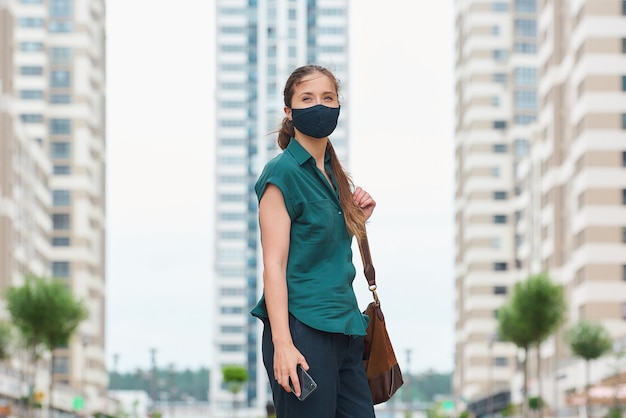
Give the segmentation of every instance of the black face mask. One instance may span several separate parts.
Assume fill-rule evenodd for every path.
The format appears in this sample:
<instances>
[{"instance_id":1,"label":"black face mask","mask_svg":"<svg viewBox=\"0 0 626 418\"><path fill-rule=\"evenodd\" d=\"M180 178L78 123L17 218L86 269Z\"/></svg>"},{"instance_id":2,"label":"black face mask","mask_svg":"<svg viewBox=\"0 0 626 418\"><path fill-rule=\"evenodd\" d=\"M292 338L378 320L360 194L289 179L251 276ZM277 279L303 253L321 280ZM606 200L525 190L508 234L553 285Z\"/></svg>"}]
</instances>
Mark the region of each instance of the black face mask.
<instances>
[{"instance_id":1,"label":"black face mask","mask_svg":"<svg viewBox=\"0 0 626 418\"><path fill-rule=\"evenodd\" d=\"M315 138L324 138L330 135L336 128L341 107L333 108L319 104L312 107L301 109L292 109L292 115L293 123L296 129L306 135Z\"/></svg>"}]
</instances>

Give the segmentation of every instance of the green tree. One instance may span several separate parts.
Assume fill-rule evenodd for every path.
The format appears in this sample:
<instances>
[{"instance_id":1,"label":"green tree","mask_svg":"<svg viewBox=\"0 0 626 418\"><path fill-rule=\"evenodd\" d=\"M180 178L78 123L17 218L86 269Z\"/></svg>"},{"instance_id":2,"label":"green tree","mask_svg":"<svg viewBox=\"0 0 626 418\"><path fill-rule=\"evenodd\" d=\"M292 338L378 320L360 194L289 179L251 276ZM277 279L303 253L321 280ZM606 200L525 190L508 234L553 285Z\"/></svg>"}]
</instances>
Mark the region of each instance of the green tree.
<instances>
[{"instance_id":1,"label":"green tree","mask_svg":"<svg viewBox=\"0 0 626 418\"><path fill-rule=\"evenodd\" d=\"M585 360L586 366L586 380L585 389L586 391L585 404L587 411L587 416L590 417L588 393L590 381L590 362L600 357L612 349L613 341L607 330L599 323L584 319L582 319L566 331L564 336L567 343L573 354Z\"/></svg>"},{"instance_id":2,"label":"green tree","mask_svg":"<svg viewBox=\"0 0 626 418\"><path fill-rule=\"evenodd\" d=\"M7 307L13 322L25 341L30 352L33 367L42 351L51 351L50 371L51 375L48 396L48 403L50 404L54 383L53 375L55 358L54 351L59 346L67 345L81 322L87 317L87 310L82 301L76 299L67 286L60 281L33 276L29 276L23 286L7 288ZM48 413L52 416L51 407Z\"/></svg>"},{"instance_id":3,"label":"green tree","mask_svg":"<svg viewBox=\"0 0 626 418\"><path fill-rule=\"evenodd\" d=\"M236 417L237 405L237 394L240 392L243 385L248 379L247 371L244 367L235 365L229 365L222 368L223 381L225 382L228 387L229 391L233 394L233 413Z\"/></svg>"},{"instance_id":4,"label":"green tree","mask_svg":"<svg viewBox=\"0 0 626 418\"><path fill-rule=\"evenodd\" d=\"M498 311L498 332L500 340L512 342L524 351L524 382L528 380L528 350L533 346L537 346L537 376L540 376L539 348L542 342L556 331L564 320L566 308L562 287L552 283L547 273L540 273L516 284L513 292L507 304ZM522 414L526 415L529 403L527 390L525 382L524 385L524 398ZM539 396L541 396L541 387L539 387Z\"/></svg>"},{"instance_id":5,"label":"green tree","mask_svg":"<svg viewBox=\"0 0 626 418\"><path fill-rule=\"evenodd\" d=\"M13 342L13 335L12 328L10 323L4 321L0 321L0 362L7 360L10 356L11 347Z\"/></svg>"}]
</instances>

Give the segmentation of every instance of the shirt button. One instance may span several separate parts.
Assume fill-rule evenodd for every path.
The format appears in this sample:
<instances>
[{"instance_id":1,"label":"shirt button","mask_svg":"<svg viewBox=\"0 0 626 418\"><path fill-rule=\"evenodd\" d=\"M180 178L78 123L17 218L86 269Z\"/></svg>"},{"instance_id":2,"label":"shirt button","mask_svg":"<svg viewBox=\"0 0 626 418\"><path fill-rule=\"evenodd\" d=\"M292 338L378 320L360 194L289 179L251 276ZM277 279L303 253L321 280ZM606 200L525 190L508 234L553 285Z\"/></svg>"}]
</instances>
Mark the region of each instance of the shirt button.
<instances>
[{"instance_id":1,"label":"shirt button","mask_svg":"<svg viewBox=\"0 0 626 418\"><path fill-rule=\"evenodd\" d=\"M342 212L340 211L337 213L340 215L342 215Z\"/></svg>"}]
</instances>

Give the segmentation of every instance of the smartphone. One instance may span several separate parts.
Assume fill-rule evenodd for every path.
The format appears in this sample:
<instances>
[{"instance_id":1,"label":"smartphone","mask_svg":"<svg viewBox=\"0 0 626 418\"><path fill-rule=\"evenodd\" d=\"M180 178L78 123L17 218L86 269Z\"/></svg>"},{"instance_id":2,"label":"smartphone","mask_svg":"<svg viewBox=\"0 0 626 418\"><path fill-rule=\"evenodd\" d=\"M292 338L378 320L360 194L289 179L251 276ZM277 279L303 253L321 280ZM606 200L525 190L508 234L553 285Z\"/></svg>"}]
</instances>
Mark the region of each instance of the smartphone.
<instances>
[{"instance_id":1,"label":"smartphone","mask_svg":"<svg viewBox=\"0 0 626 418\"><path fill-rule=\"evenodd\" d=\"M309 374L299 364L297 367L297 371L301 392L300 396L298 398L301 402L305 399L317 388L317 384ZM293 383L290 378L290 384L292 392L295 394Z\"/></svg>"}]
</instances>

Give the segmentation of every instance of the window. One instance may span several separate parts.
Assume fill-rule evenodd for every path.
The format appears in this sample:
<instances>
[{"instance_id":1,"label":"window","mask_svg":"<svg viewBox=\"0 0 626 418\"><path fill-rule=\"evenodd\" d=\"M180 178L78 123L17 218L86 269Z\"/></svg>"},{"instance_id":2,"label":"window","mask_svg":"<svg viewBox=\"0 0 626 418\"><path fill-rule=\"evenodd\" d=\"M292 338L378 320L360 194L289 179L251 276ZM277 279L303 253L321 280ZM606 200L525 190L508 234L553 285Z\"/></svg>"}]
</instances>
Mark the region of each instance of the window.
<instances>
[{"instance_id":1,"label":"window","mask_svg":"<svg viewBox=\"0 0 626 418\"><path fill-rule=\"evenodd\" d=\"M57 262L52 262L52 267L51 265L52 272L52 276L55 278L66 278L70 277L70 263L66 261L55 261Z\"/></svg>"},{"instance_id":2,"label":"window","mask_svg":"<svg viewBox=\"0 0 626 418\"><path fill-rule=\"evenodd\" d=\"M68 237L53 237L52 240L52 245L56 247L66 247L70 246L70 238Z\"/></svg>"},{"instance_id":3,"label":"window","mask_svg":"<svg viewBox=\"0 0 626 418\"><path fill-rule=\"evenodd\" d=\"M50 86L54 88L62 88L71 86L71 74L69 70L54 70L50 72Z\"/></svg>"},{"instance_id":4,"label":"window","mask_svg":"<svg viewBox=\"0 0 626 418\"><path fill-rule=\"evenodd\" d=\"M514 91L514 102L515 108L522 109L528 109L532 110L536 109L537 105L537 96L535 91Z\"/></svg>"},{"instance_id":5,"label":"window","mask_svg":"<svg viewBox=\"0 0 626 418\"><path fill-rule=\"evenodd\" d=\"M497 36L500 34L500 30L499 26L495 25L493 26L492 27L492 35Z\"/></svg>"},{"instance_id":6,"label":"window","mask_svg":"<svg viewBox=\"0 0 626 418\"><path fill-rule=\"evenodd\" d=\"M226 53L245 52L246 50L246 46L244 45L235 45L227 44L225 45L221 45L221 51Z\"/></svg>"},{"instance_id":7,"label":"window","mask_svg":"<svg viewBox=\"0 0 626 418\"><path fill-rule=\"evenodd\" d=\"M622 91L626 91L626 76L622 76Z\"/></svg>"},{"instance_id":8,"label":"window","mask_svg":"<svg viewBox=\"0 0 626 418\"><path fill-rule=\"evenodd\" d=\"M53 190L53 206L59 207L62 206L70 206L71 200L71 191L67 190Z\"/></svg>"},{"instance_id":9,"label":"window","mask_svg":"<svg viewBox=\"0 0 626 418\"><path fill-rule=\"evenodd\" d=\"M345 11L344 9L343 9L342 9L321 8L320 10L319 8L319 15L322 16L343 16Z\"/></svg>"},{"instance_id":10,"label":"window","mask_svg":"<svg viewBox=\"0 0 626 418\"><path fill-rule=\"evenodd\" d=\"M239 288L221 288L219 293L223 296L241 296L246 294L245 289Z\"/></svg>"},{"instance_id":11,"label":"window","mask_svg":"<svg viewBox=\"0 0 626 418\"><path fill-rule=\"evenodd\" d=\"M242 184L246 181L246 177L242 176L230 175L223 175L219 177L219 183L228 184Z\"/></svg>"},{"instance_id":12,"label":"window","mask_svg":"<svg viewBox=\"0 0 626 418\"><path fill-rule=\"evenodd\" d=\"M53 160L58 159L70 159L70 154L71 148L69 142L52 142L50 145L50 155Z\"/></svg>"},{"instance_id":13,"label":"window","mask_svg":"<svg viewBox=\"0 0 626 418\"><path fill-rule=\"evenodd\" d=\"M504 2L496 2L492 3L492 10L496 12L504 12L508 11L508 4Z\"/></svg>"},{"instance_id":14,"label":"window","mask_svg":"<svg viewBox=\"0 0 626 418\"><path fill-rule=\"evenodd\" d=\"M535 43L523 42L515 42L514 47L515 52L527 54L533 54L537 52L537 48Z\"/></svg>"},{"instance_id":15,"label":"window","mask_svg":"<svg viewBox=\"0 0 626 418\"><path fill-rule=\"evenodd\" d=\"M68 18L72 17L72 0L49 0L49 16L56 18Z\"/></svg>"},{"instance_id":16,"label":"window","mask_svg":"<svg viewBox=\"0 0 626 418\"><path fill-rule=\"evenodd\" d=\"M20 95L20 99L29 100L43 99L43 91L41 90L20 90L19 95Z\"/></svg>"},{"instance_id":17,"label":"window","mask_svg":"<svg viewBox=\"0 0 626 418\"><path fill-rule=\"evenodd\" d=\"M52 104L69 104L72 102L71 95L67 94L52 94L51 93L49 102Z\"/></svg>"},{"instance_id":18,"label":"window","mask_svg":"<svg viewBox=\"0 0 626 418\"><path fill-rule=\"evenodd\" d=\"M532 123L536 121L536 116L534 115L520 114L516 114L514 117L514 123L517 125L527 125Z\"/></svg>"},{"instance_id":19,"label":"window","mask_svg":"<svg viewBox=\"0 0 626 418\"><path fill-rule=\"evenodd\" d=\"M66 356L55 356L54 360L53 369L53 373L56 374L69 374L70 370L70 362L68 357Z\"/></svg>"},{"instance_id":20,"label":"window","mask_svg":"<svg viewBox=\"0 0 626 418\"><path fill-rule=\"evenodd\" d=\"M245 163L246 159L245 157L235 156L222 156L220 157L219 158L219 163L223 165L242 165Z\"/></svg>"},{"instance_id":21,"label":"window","mask_svg":"<svg viewBox=\"0 0 626 418\"><path fill-rule=\"evenodd\" d=\"M535 20L527 19L515 19L514 25L515 27L515 35L523 37L536 37L537 33L536 22Z\"/></svg>"},{"instance_id":22,"label":"window","mask_svg":"<svg viewBox=\"0 0 626 418\"><path fill-rule=\"evenodd\" d=\"M220 201L223 202L241 202L245 201L244 195L240 194L221 194L220 197Z\"/></svg>"},{"instance_id":23,"label":"window","mask_svg":"<svg viewBox=\"0 0 626 418\"><path fill-rule=\"evenodd\" d=\"M621 115L622 123L622 129L626 129L626 113L625 113Z\"/></svg>"},{"instance_id":24,"label":"window","mask_svg":"<svg viewBox=\"0 0 626 418\"><path fill-rule=\"evenodd\" d=\"M500 168L498 167L492 167L491 172L492 177L500 177Z\"/></svg>"},{"instance_id":25,"label":"window","mask_svg":"<svg viewBox=\"0 0 626 418\"><path fill-rule=\"evenodd\" d=\"M529 151L529 141L526 139L515 139L514 141L514 145L515 155L518 156L524 156L528 155Z\"/></svg>"},{"instance_id":26,"label":"window","mask_svg":"<svg viewBox=\"0 0 626 418\"><path fill-rule=\"evenodd\" d=\"M246 214L242 213L238 213L226 212L224 213L220 213L220 220L223 221L241 221L246 219Z\"/></svg>"},{"instance_id":27,"label":"window","mask_svg":"<svg viewBox=\"0 0 626 418\"><path fill-rule=\"evenodd\" d=\"M237 239L235 240L245 239L246 235L245 231L221 231L220 234L220 239L228 240Z\"/></svg>"},{"instance_id":28,"label":"window","mask_svg":"<svg viewBox=\"0 0 626 418\"><path fill-rule=\"evenodd\" d=\"M500 98L497 96L493 96L491 102L493 107L499 107L500 105Z\"/></svg>"},{"instance_id":29,"label":"window","mask_svg":"<svg viewBox=\"0 0 626 418\"><path fill-rule=\"evenodd\" d=\"M494 144L493 147L493 152L496 153L507 153L508 149L506 144Z\"/></svg>"},{"instance_id":30,"label":"window","mask_svg":"<svg viewBox=\"0 0 626 418\"><path fill-rule=\"evenodd\" d=\"M623 265L622 268L623 272L622 276L623 275L622 279L625 281L626 281L626 265Z\"/></svg>"},{"instance_id":31,"label":"window","mask_svg":"<svg viewBox=\"0 0 626 418\"><path fill-rule=\"evenodd\" d=\"M70 64L72 59L72 48L66 47L55 47L50 49L50 60L52 64Z\"/></svg>"},{"instance_id":32,"label":"window","mask_svg":"<svg viewBox=\"0 0 626 418\"><path fill-rule=\"evenodd\" d=\"M626 319L626 304L625 302L622 306L622 318L625 319Z\"/></svg>"},{"instance_id":33,"label":"window","mask_svg":"<svg viewBox=\"0 0 626 418\"><path fill-rule=\"evenodd\" d=\"M505 191L497 191L493 192L493 199L496 200L506 200L507 196L507 192Z\"/></svg>"},{"instance_id":34,"label":"window","mask_svg":"<svg viewBox=\"0 0 626 418\"><path fill-rule=\"evenodd\" d=\"M528 67L516 67L513 72L514 80L514 84L521 86L535 86L537 83L537 69Z\"/></svg>"},{"instance_id":35,"label":"window","mask_svg":"<svg viewBox=\"0 0 626 418\"><path fill-rule=\"evenodd\" d=\"M493 360L493 365L497 367L503 367L508 366L508 358L506 357L495 357Z\"/></svg>"},{"instance_id":36,"label":"window","mask_svg":"<svg viewBox=\"0 0 626 418\"><path fill-rule=\"evenodd\" d=\"M622 204L625 205L626 205L626 189L623 189L622 192Z\"/></svg>"},{"instance_id":37,"label":"window","mask_svg":"<svg viewBox=\"0 0 626 418\"><path fill-rule=\"evenodd\" d=\"M493 291L494 294L497 295L506 295L507 293L507 287L505 286L494 286Z\"/></svg>"},{"instance_id":38,"label":"window","mask_svg":"<svg viewBox=\"0 0 626 418\"><path fill-rule=\"evenodd\" d=\"M492 51L492 56L494 60L499 61L506 61L508 54L506 50L498 49Z\"/></svg>"},{"instance_id":39,"label":"window","mask_svg":"<svg viewBox=\"0 0 626 418\"><path fill-rule=\"evenodd\" d=\"M342 45L324 45L319 47L319 51L322 53L343 53L345 49Z\"/></svg>"},{"instance_id":40,"label":"window","mask_svg":"<svg viewBox=\"0 0 626 418\"><path fill-rule=\"evenodd\" d=\"M20 116L20 120L24 123L29 124L38 123L42 123L43 121L43 115L39 114L21 114Z\"/></svg>"},{"instance_id":41,"label":"window","mask_svg":"<svg viewBox=\"0 0 626 418\"><path fill-rule=\"evenodd\" d=\"M523 241L522 236L519 234L515 234L515 242L516 248L518 248L522 245Z\"/></svg>"},{"instance_id":42,"label":"window","mask_svg":"<svg viewBox=\"0 0 626 418\"><path fill-rule=\"evenodd\" d=\"M73 26L71 21L50 21L48 24L48 31L51 33L71 33L73 30Z\"/></svg>"},{"instance_id":43,"label":"window","mask_svg":"<svg viewBox=\"0 0 626 418\"><path fill-rule=\"evenodd\" d=\"M239 352L243 351L243 345L237 344L221 344L220 347L220 351L223 352Z\"/></svg>"},{"instance_id":44,"label":"window","mask_svg":"<svg viewBox=\"0 0 626 418\"><path fill-rule=\"evenodd\" d=\"M297 16L296 11L295 9L289 9L288 12L288 19L294 21L295 21Z\"/></svg>"},{"instance_id":45,"label":"window","mask_svg":"<svg viewBox=\"0 0 626 418\"><path fill-rule=\"evenodd\" d=\"M496 271L506 271L507 269L507 263L505 262L494 262L493 265L493 270Z\"/></svg>"},{"instance_id":46,"label":"window","mask_svg":"<svg viewBox=\"0 0 626 418\"><path fill-rule=\"evenodd\" d=\"M50 135L71 135L71 128L72 128L70 119L50 119Z\"/></svg>"},{"instance_id":47,"label":"window","mask_svg":"<svg viewBox=\"0 0 626 418\"><path fill-rule=\"evenodd\" d=\"M220 328L222 333L231 334L239 334L244 332L244 327L242 326L226 325L224 325Z\"/></svg>"},{"instance_id":48,"label":"window","mask_svg":"<svg viewBox=\"0 0 626 418\"><path fill-rule=\"evenodd\" d=\"M626 167L626 151L623 151L622 154L622 167Z\"/></svg>"},{"instance_id":49,"label":"window","mask_svg":"<svg viewBox=\"0 0 626 418\"><path fill-rule=\"evenodd\" d=\"M20 0L20 3L23 4L42 4L43 2L43 0Z\"/></svg>"},{"instance_id":50,"label":"window","mask_svg":"<svg viewBox=\"0 0 626 418\"><path fill-rule=\"evenodd\" d=\"M296 58L297 56L297 49L295 46L291 45L288 48L288 57L291 58Z\"/></svg>"},{"instance_id":51,"label":"window","mask_svg":"<svg viewBox=\"0 0 626 418\"><path fill-rule=\"evenodd\" d=\"M345 29L342 27L319 27L318 30L318 34L327 35L342 35L345 33Z\"/></svg>"},{"instance_id":52,"label":"window","mask_svg":"<svg viewBox=\"0 0 626 418\"><path fill-rule=\"evenodd\" d=\"M53 225L53 229L56 230L66 230L70 229L70 215L68 214L53 214L52 217Z\"/></svg>"},{"instance_id":53,"label":"window","mask_svg":"<svg viewBox=\"0 0 626 418\"><path fill-rule=\"evenodd\" d=\"M506 121L493 121L493 128L496 129L506 129Z\"/></svg>"},{"instance_id":54,"label":"window","mask_svg":"<svg viewBox=\"0 0 626 418\"><path fill-rule=\"evenodd\" d=\"M626 243L626 227L623 227L622 230L622 243Z\"/></svg>"},{"instance_id":55,"label":"window","mask_svg":"<svg viewBox=\"0 0 626 418\"><path fill-rule=\"evenodd\" d=\"M245 125L245 120L231 119L224 119L220 120L220 126L223 127L244 127Z\"/></svg>"},{"instance_id":56,"label":"window","mask_svg":"<svg viewBox=\"0 0 626 418\"><path fill-rule=\"evenodd\" d=\"M39 66L24 66L20 67L20 75L33 76L38 76L43 74L43 67Z\"/></svg>"},{"instance_id":57,"label":"window","mask_svg":"<svg viewBox=\"0 0 626 418\"><path fill-rule=\"evenodd\" d=\"M24 28L36 28L43 27L45 21L41 18L25 17L19 19L19 27Z\"/></svg>"},{"instance_id":58,"label":"window","mask_svg":"<svg viewBox=\"0 0 626 418\"><path fill-rule=\"evenodd\" d=\"M491 243L492 248L497 249L501 248L501 242L500 238L496 237L494 238L492 238Z\"/></svg>"},{"instance_id":59,"label":"window","mask_svg":"<svg viewBox=\"0 0 626 418\"><path fill-rule=\"evenodd\" d=\"M536 0L515 0L515 10L518 12L531 13L535 13L536 11Z\"/></svg>"},{"instance_id":60,"label":"window","mask_svg":"<svg viewBox=\"0 0 626 418\"><path fill-rule=\"evenodd\" d=\"M504 73L494 73L492 77L493 81L494 82L506 84L507 80L507 75Z\"/></svg>"},{"instance_id":61,"label":"window","mask_svg":"<svg viewBox=\"0 0 626 418\"><path fill-rule=\"evenodd\" d=\"M70 175L71 173L71 167L67 165L54 165L53 168L53 174L56 175ZM70 157L65 157L68 158Z\"/></svg>"},{"instance_id":62,"label":"window","mask_svg":"<svg viewBox=\"0 0 626 418\"><path fill-rule=\"evenodd\" d=\"M622 15L626 15L626 0L622 0Z\"/></svg>"},{"instance_id":63,"label":"window","mask_svg":"<svg viewBox=\"0 0 626 418\"><path fill-rule=\"evenodd\" d=\"M494 215L493 218L493 223L496 224L506 224L507 222L507 216L505 215Z\"/></svg>"},{"instance_id":64,"label":"window","mask_svg":"<svg viewBox=\"0 0 626 418\"><path fill-rule=\"evenodd\" d=\"M241 307L224 306L220 308L220 312L223 314L242 314L243 312L243 308Z\"/></svg>"},{"instance_id":65,"label":"window","mask_svg":"<svg viewBox=\"0 0 626 418\"><path fill-rule=\"evenodd\" d=\"M20 45L20 50L23 52L36 52L43 51L44 49L44 44L40 42L21 42Z\"/></svg>"}]
</instances>

